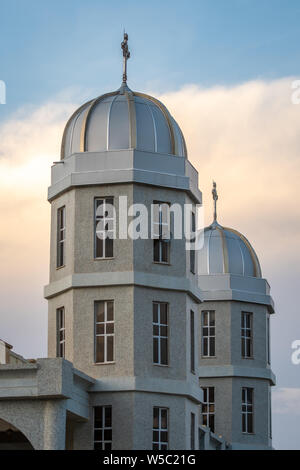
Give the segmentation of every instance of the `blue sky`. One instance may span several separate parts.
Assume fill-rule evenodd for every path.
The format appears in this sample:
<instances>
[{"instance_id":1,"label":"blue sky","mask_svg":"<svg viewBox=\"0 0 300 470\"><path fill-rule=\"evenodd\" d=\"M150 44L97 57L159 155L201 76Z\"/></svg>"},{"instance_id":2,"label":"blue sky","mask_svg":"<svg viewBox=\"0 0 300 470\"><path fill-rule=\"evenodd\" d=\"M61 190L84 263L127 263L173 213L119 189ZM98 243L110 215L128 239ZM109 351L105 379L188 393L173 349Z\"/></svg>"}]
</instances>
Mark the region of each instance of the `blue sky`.
<instances>
[{"instance_id":1,"label":"blue sky","mask_svg":"<svg viewBox=\"0 0 300 470\"><path fill-rule=\"evenodd\" d=\"M198 169L205 202L210 196L212 177L216 177L220 186L221 206L225 224L241 230L257 248L264 272L270 282L276 303L276 315L272 323L272 356L279 387L300 389L300 366L292 365L290 343L300 337L300 320L298 308L300 218L297 189L299 180L300 131L299 108L290 104L291 77L300 79L300 0L294 0L154 0L150 1L58 0L0 0L0 79L5 81L7 88L7 105L0 105L0 236L0 260L4 282L0 283L0 337L14 344L17 352L33 356L45 354L47 306L42 293L42 285L47 283L48 265L49 208L45 200L51 161L56 160L63 126L72 109L82 101L120 87L122 75L122 56L120 46L124 27L128 31L131 56L128 66L128 84L132 89L155 93L171 108L184 130L192 162ZM276 447L300 446L298 425L300 405L296 414L290 409L284 414L274 413L274 434ZM35 239L28 228L23 240L12 240L6 217L18 220L34 217L44 222L35 225ZM19 277L24 290L24 297L11 299L8 270L13 283ZM34 180L29 178L34 165L29 158L47 154ZM38 261L26 258L31 248L38 251ZM18 273L14 269L12 259L6 256L10 249L14 255ZM230 116L233 129L228 127L228 106L232 112ZM244 116L250 130L248 136L243 126ZM232 192L239 190L239 198L232 197ZM20 123L20 109L26 110ZM237 169L235 176L230 170L230 165ZM236 153L240 157L238 162L231 157ZM189 84L197 87L184 91ZM254 203L259 210L253 211Z\"/></svg>"},{"instance_id":2,"label":"blue sky","mask_svg":"<svg viewBox=\"0 0 300 470\"><path fill-rule=\"evenodd\" d=\"M1 62L1 79L7 83L7 107L1 110L1 117L22 103L39 103L60 90L72 86L84 87L101 92L119 87L121 72L119 43L124 26L129 33L132 57L129 67L129 82L134 89L143 89L150 86L160 92L177 88L187 83L200 83L206 86L217 84L231 84L257 78L271 79L300 73L299 23L300 3L296 0L213 0L189 0L185 2L176 0L129 1L75 0L2 0L0 26Z\"/></svg>"}]
</instances>

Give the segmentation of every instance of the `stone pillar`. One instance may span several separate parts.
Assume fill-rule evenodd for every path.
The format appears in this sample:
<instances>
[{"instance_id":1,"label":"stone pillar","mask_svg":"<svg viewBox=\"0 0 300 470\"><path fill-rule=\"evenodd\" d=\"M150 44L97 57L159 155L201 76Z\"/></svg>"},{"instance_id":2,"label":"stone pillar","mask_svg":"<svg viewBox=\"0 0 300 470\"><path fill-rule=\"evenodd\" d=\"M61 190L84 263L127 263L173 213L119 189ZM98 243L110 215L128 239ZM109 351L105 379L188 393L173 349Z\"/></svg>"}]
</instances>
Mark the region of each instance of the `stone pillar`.
<instances>
[{"instance_id":1,"label":"stone pillar","mask_svg":"<svg viewBox=\"0 0 300 470\"><path fill-rule=\"evenodd\" d=\"M65 450L66 430L66 411L65 406L63 401L59 400L52 400L46 402L45 406L44 415L44 450Z\"/></svg>"}]
</instances>

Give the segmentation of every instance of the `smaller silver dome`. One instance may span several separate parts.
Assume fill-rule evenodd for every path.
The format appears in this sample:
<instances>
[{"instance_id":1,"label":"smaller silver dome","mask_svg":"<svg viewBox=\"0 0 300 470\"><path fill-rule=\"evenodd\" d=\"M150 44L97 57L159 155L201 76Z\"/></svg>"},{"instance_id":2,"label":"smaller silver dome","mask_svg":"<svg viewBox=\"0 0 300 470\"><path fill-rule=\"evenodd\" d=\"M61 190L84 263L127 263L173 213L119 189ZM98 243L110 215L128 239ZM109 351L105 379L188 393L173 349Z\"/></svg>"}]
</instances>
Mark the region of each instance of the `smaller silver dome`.
<instances>
[{"instance_id":1,"label":"smaller silver dome","mask_svg":"<svg viewBox=\"0 0 300 470\"><path fill-rule=\"evenodd\" d=\"M204 246L199 252L199 275L223 274L226 273L260 278L262 277L261 270L258 258L253 248L247 239L239 232L230 228L222 227L216 220L209 227L204 228Z\"/></svg>"},{"instance_id":2,"label":"smaller silver dome","mask_svg":"<svg viewBox=\"0 0 300 470\"><path fill-rule=\"evenodd\" d=\"M74 153L85 152L98 152L110 150L136 149L145 151L169 154L177 156L187 157L186 145L180 128L167 109L160 101L148 95L131 91L124 82L119 90L101 96L82 105L71 117L65 127L62 143L61 158L63 159Z\"/></svg>"}]
</instances>

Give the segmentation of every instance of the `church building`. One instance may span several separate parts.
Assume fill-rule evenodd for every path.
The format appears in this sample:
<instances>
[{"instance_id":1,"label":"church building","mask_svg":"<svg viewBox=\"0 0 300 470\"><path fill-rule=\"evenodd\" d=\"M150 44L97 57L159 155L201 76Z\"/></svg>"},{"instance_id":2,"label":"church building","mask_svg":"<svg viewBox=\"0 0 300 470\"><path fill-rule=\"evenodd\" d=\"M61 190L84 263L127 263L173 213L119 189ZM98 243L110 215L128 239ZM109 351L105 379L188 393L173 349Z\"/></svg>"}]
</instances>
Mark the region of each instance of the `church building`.
<instances>
[{"instance_id":1,"label":"church building","mask_svg":"<svg viewBox=\"0 0 300 470\"><path fill-rule=\"evenodd\" d=\"M236 230L221 226L217 219L217 188L213 186L214 215L212 223L202 231L202 247L188 250L185 238L175 237L173 206L184 214L187 206L191 208L190 226L195 233L197 207L202 204L202 194L198 186L198 173L188 160L186 143L180 127L163 104L154 97L130 89L127 84L128 36L125 32L123 43L123 80L120 88L91 100L75 111L66 124L62 140L61 160L53 163L48 198L51 208L50 277L44 296L48 301L48 358L27 360L13 353L10 345L0 340L0 449L197 450L272 449L271 388L275 381L270 359L270 319L274 309L268 282L262 276L259 260L249 241ZM152 237L128 237L126 219L132 220L131 206L139 213L146 208L148 216L139 229L152 228Z\"/></svg>"}]
</instances>

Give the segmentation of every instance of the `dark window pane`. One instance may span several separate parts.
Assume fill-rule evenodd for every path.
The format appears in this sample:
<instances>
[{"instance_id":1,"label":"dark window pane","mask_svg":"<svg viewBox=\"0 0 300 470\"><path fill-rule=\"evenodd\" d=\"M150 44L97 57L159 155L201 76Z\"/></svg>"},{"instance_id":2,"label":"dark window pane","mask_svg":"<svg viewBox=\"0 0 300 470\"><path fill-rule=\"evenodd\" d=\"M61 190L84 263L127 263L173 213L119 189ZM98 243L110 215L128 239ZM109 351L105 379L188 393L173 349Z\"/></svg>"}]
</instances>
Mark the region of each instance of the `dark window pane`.
<instances>
[{"instance_id":1,"label":"dark window pane","mask_svg":"<svg viewBox=\"0 0 300 470\"><path fill-rule=\"evenodd\" d=\"M94 450L102 450L102 443L100 442L101 443L96 442L95 444L94 442Z\"/></svg>"},{"instance_id":2,"label":"dark window pane","mask_svg":"<svg viewBox=\"0 0 300 470\"><path fill-rule=\"evenodd\" d=\"M107 361L113 361L114 359L113 349L114 347L114 337L112 336L108 336L107 339Z\"/></svg>"},{"instance_id":3,"label":"dark window pane","mask_svg":"<svg viewBox=\"0 0 300 470\"><path fill-rule=\"evenodd\" d=\"M164 442L168 442L168 432L166 431L162 431L161 434L161 441Z\"/></svg>"},{"instance_id":4,"label":"dark window pane","mask_svg":"<svg viewBox=\"0 0 300 470\"><path fill-rule=\"evenodd\" d=\"M102 258L104 254L103 251L103 247L104 241L98 238L97 234L96 237L96 254L95 252L96 258Z\"/></svg>"},{"instance_id":5,"label":"dark window pane","mask_svg":"<svg viewBox=\"0 0 300 470\"><path fill-rule=\"evenodd\" d=\"M153 335L158 336L159 334L159 326L157 325L153 325Z\"/></svg>"},{"instance_id":6,"label":"dark window pane","mask_svg":"<svg viewBox=\"0 0 300 470\"><path fill-rule=\"evenodd\" d=\"M111 238L106 238L105 243L105 256L108 257L113 257L113 239Z\"/></svg>"},{"instance_id":7,"label":"dark window pane","mask_svg":"<svg viewBox=\"0 0 300 470\"><path fill-rule=\"evenodd\" d=\"M168 425L168 413L167 409L162 409L161 412L161 428L163 429L167 429Z\"/></svg>"},{"instance_id":8,"label":"dark window pane","mask_svg":"<svg viewBox=\"0 0 300 470\"><path fill-rule=\"evenodd\" d=\"M159 431L153 431L153 442L158 442L159 440Z\"/></svg>"},{"instance_id":9,"label":"dark window pane","mask_svg":"<svg viewBox=\"0 0 300 470\"><path fill-rule=\"evenodd\" d=\"M207 415L203 415L202 420L203 425L207 426Z\"/></svg>"},{"instance_id":10,"label":"dark window pane","mask_svg":"<svg viewBox=\"0 0 300 470\"><path fill-rule=\"evenodd\" d=\"M167 336L168 332L167 334L168 329L167 331L167 326L161 326L160 329L160 335L163 336Z\"/></svg>"},{"instance_id":11,"label":"dark window pane","mask_svg":"<svg viewBox=\"0 0 300 470\"><path fill-rule=\"evenodd\" d=\"M161 362L162 364L167 365L168 363L168 342L167 338L161 338Z\"/></svg>"},{"instance_id":12,"label":"dark window pane","mask_svg":"<svg viewBox=\"0 0 300 470\"><path fill-rule=\"evenodd\" d=\"M253 418L252 420L253 415L252 414L248 414L247 417L247 421L248 433L252 433L253 431Z\"/></svg>"},{"instance_id":13,"label":"dark window pane","mask_svg":"<svg viewBox=\"0 0 300 470\"><path fill-rule=\"evenodd\" d=\"M100 324L96 324L96 332L97 336L99 334L104 334L104 323Z\"/></svg>"},{"instance_id":14,"label":"dark window pane","mask_svg":"<svg viewBox=\"0 0 300 470\"><path fill-rule=\"evenodd\" d=\"M160 306L160 323L166 325L167 325L167 316L168 304L166 303L161 303Z\"/></svg>"},{"instance_id":15,"label":"dark window pane","mask_svg":"<svg viewBox=\"0 0 300 470\"><path fill-rule=\"evenodd\" d=\"M158 323L158 305L157 303L153 303L153 321L154 323Z\"/></svg>"},{"instance_id":16,"label":"dark window pane","mask_svg":"<svg viewBox=\"0 0 300 470\"><path fill-rule=\"evenodd\" d=\"M112 301L108 301L107 304L107 321L113 321L114 319L114 303Z\"/></svg>"},{"instance_id":17,"label":"dark window pane","mask_svg":"<svg viewBox=\"0 0 300 470\"><path fill-rule=\"evenodd\" d=\"M102 430L95 430L94 433L94 440L97 441L101 441L102 439Z\"/></svg>"},{"instance_id":18,"label":"dark window pane","mask_svg":"<svg viewBox=\"0 0 300 470\"><path fill-rule=\"evenodd\" d=\"M208 326L208 312L203 312L203 317L202 315L203 321L203 326Z\"/></svg>"},{"instance_id":19,"label":"dark window pane","mask_svg":"<svg viewBox=\"0 0 300 470\"><path fill-rule=\"evenodd\" d=\"M209 387L209 401L210 403L214 403L214 387Z\"/></svg>"},{"instance_id":20,"label":"dark window pane","mask_svg":"<svg viewBox=\"0 0 300 470\"><path fill-rule=\"evenodd\" d=\"M103 336L100 336L96 337L96 362L100 363L103 362L104 362L104 338Z\"/></svg>"},{"instance_id":21,"label":"dark window pane","mask_svg":"<svg viewBox=\"0 0 300 470\"><path fill-rule=\"evenodd\" d=\"M113 334L114 332L114 323L107 323L106 326L106 334Z\"/></svg>"},{"instance_id":22,"label":"dark window pane","mask_svg":"<svg viewBox=\"0 0 300 470\"><path fill-rule=\"evenodd\" d=\"M112 425L112 408L110 407L106 407L105 410L105 427L111 427Z\"/></svg>"},{"instance_id":23,"label":"dark window pane","mask_svg":"<svg viewBox=\"0 0 300 470\"><path fill-rule=\"evenodd\" d=\"M162 240L160 242L162 246L162 262L167 262L169 261L168 257L169 249L169 243Z\"/></svg>"},{"instance_id":24,"label":"dark window pane","mask_svg":"<svg viewBox=\"0 0 300 470\"><path fill-rule=\"evenodd\" d=\"M214 415L210 415L209 418L209 426L212 432L214 432Z\"/></svg>"},{"instance_id":25,"label":"dark window pane","mask_svg":"<svg viewBox=\"0 0 300 470\"><path fill-rule=\"evenodd\" d=\"M153 412L153 427L154 429L158 429L159 421L159 409L156 407L154 407Z\"/></svg>"},{"instance_id":26,"label":"dark window pane","mask_svg":"<svg viewBox=\"0 0 300 470\"><path fill-rule=\"evenodd\" d=\"M112 449L112 445L111 442L106 442L104 445L104 450L111 450Z\"/></svg>"},{"instance_id":27,"label":"dark window pane","mask_svg":"<svg viewBox=\"0 0 300 470\"><path fill-rule=\"evenodd\" d=\"M152 449L155 450L159 450L159 445L157 444L153 444Z\"/></svg>"},{"instance_id":28,"label":"dark window pane","mask_svg":"<svg viewBox=\"0 0 300 470\"><path fill-rule=\"evenodd\" d=\"M246 415L244 414L242 414L242 432L246 432Z\"/></svg>"},{"instance_id":29,"label":"dark window pane","mask_svg":"<svg viewBox=\"0 0 300 470\"><path fill-rule=\"evenodd\" d=\"M158 363L158 338L153 338L153 361L154 363Z\"/></svg>"},{"instance_id":30,"label":"dark window pane","mask_svg":"<svg viewBox=\"0 0 300 470\"><path fill-rule=\"evenodd\" d=\"M215 338L210 338L210 356L215 356Z\"/></svg>"},{"instance_id":31,"label":"dark window pane","mask_svg":"<svg viewBox=\"0 0 300 470\"><path fill-rule=\"evenodd\" d=\"M104 302L97 302L95 303L96 317L96 322L104 322Z\"/></svg>"},{"instance_id":32,"label":"dark window pane","mask_svg":"<svg viewBox=\"0 0 300 470\"><path fill-rule=\"evenodd\" d=\"M104 440L107 441L113 440L112 439L112 430L110 429L107 430L106 428L104 431Z\"/></svg>"},{"instance_id":33,"label":"dark window pane","mask_svg":"<svg viewBox=\"0 0 300 470\"><path fill-rule=\"evenodd\" d=\"M159 258L159 241L158 239L154 239L153 245L154 253L154 260L155 262L159 262L160 261Z\"/></svg>"},{"instance_id":34,"label":"dark window pane","mask_svg":"<svg viewBox=\"0 0 300 470\"><path fill-rule=\"evenodd\" d=\"M95 406L94 411L95 427L102 427L102 408L100 407L96 407ZM100 425L96 426L96 420L99 424L100 422Z\"/></svg>"},{"instance_id":35,"label":"dark window pane","mask_svg":"<svg viewBox=\"0 0 300 470\"><path fill-rule=\"evenodd\" d=\"M203 338L203 355L206 356L208 355L208 340L207 338Z\"/></svg>"},{"instance_id":36,"label":"dark window pane","mask_svg":"<svg viewBox=\"0 0 300 470\"><path fill-rule=\"evenodd\" d=\"M168 450L168 448L167 444L161 444L161 450Z\"/></svg>"}]
</instances>

